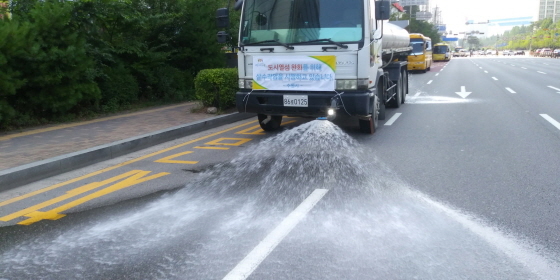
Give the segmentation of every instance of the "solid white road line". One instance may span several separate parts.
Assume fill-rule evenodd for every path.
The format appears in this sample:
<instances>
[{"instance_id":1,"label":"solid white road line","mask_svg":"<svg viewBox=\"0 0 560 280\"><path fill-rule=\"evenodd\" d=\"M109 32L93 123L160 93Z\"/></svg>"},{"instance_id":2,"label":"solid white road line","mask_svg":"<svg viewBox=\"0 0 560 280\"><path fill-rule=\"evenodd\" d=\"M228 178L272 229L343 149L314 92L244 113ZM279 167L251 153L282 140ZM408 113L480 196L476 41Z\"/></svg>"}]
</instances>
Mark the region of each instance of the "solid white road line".
<instances>
[{"instance_id":1,"label":"solid white road line","mask_svg":"<svg viewBox=\"0 0 560 280\"><path fill-rule=\"evenodd\" d=\"M247 279L250 275L260 264L275 248L293 229L322 198L328 191L327 189L315 189L313 193L311 194L293 211L271 232L230 272L222 279L227 280L240 279L242 280Z\"/></svg>"},{"instance_id":2,"label":"solid white road line","mask_svg":"<svg viewBox=\"0 0 560 280\"><path fill-rule=\"evenodd\" d=\"M420 92L417 92L414 96L414 97L418 97L422 92L418 91Z\"/></svg>"},{"instance_id":3,"label":"solid white road line","mask_svg":"<svg viewBox=\"0 0 560 280\"><path fill-rule=\"evenodd\" d=\"M395 115L394 115L383 125L388 126L389 126L393 124L400 116L401 115L403 114L401 113L395 113Z\"/></svg>"},{"instance_id":4,"label":"solid white road line","mask_svg":"<svg viewBox=\"0 0 560 280\"><path fill-rule=\"evenodd\" d=\"M540 71L536 71L539 73L543 74L547 74L547 73Z\"/></svg>"},{"instance_id":5,"label":"solid white road line","mask_svg":"<svg viewBox=\"0 0 560 280\"><path fill-rule=\"evenodd\" d=\"M550 88L555 90L560 91L560 89L552 86L547 86Z\"/></svg>"},{"instance_id":6,"label":"solid white road line","mask_svg":"<svg viewBox=\"0 0 560 280\"><path fill-rule=\"evenodd\" d=\"M546 114L540 114L541 118L542 117L558 129L560 130L560 123L558 122L554 119Z\"/></svg>"},{"instance_id":7,"label":"solid white road line","mask_svg":"<svg viewBox=\"0 0 560 280\"><path fill-rule=\"evenodd\" d=\"M517 93L511 89L512 88L506 87L506 91L507 90L511 93Z\"/></svg>"},{"instance_id":8,"label":"solid white road line","mask_svg":"<svg viewBox=\"0 0 560 280\"><path fill-rule=\"evenodd\" d=\"M493 78L491 79L498 80L496 77L491 77Z\"/></svg>"},{"instance_id":9,"label":"solid white road line","mask_svg":"<svg viewBox=\"0 0 560 280\"><path fill-rule=\"evenodd\" d=\"M427 84L431 84L433 80L431 80L427 82Z\"/></svg>"},{"instance_id":10,"label":"solid white road line","mask_svg":"<svg viewBox=\"0 0 560 280\"><path fill-rule=\"evenodd\" d=\"M510 235L502 233L497 229L482 223L471 216L432 199L428 196L419 192L410 190L410 192L434 207L438 209L490 244L508 256L524 265L529 270L541 279L556 279L560 272L555 263L551 259L534 252L530 244L522 242L522 240L516 239Z\"/></svg>"}]
</instances>

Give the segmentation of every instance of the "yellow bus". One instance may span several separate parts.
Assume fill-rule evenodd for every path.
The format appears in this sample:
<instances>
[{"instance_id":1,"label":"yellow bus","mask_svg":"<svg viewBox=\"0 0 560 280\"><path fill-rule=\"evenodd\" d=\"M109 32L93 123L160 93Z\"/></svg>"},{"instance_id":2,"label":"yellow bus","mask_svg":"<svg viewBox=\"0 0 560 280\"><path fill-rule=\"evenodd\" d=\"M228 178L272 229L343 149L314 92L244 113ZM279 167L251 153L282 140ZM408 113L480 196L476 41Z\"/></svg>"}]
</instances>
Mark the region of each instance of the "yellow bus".
<instances>
[{"instance_id":1,"label":"yellow bus","mask_svg":"<svg viewBox=\"0 0 560 280\"><path fill-rule=\"evenodd\" d=\"M451 49L449 45L444 43L438 43L434 45L433 50L433 61L449 61L451 58Z\"/></svg>"},{"instance_id":2,"label":"yellow bus","mask_svg":"<svg viewBox=\"0 0 560 280\"><path fill-rule=\"evenodd\" d=\"M410 46L412 47L412 51L408 57L408 65L407 67L409 71L419 70L425 73L426 71L430 70L432 63L432 45L431 38L427 37L422 34L418 33L410 33Z\"/></svg>"}]
</instances>

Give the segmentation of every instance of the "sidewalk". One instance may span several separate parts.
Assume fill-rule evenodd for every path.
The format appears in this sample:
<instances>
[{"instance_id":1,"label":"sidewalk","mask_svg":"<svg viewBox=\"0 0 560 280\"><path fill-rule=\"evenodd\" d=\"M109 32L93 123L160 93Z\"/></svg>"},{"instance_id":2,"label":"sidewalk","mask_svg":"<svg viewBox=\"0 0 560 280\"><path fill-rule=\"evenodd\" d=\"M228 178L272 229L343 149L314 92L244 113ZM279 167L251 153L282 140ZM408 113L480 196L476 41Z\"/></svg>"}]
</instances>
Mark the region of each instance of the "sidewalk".
<instances>
[{"instance_id":1,"label":"sidewalk","mask_svg":"<svg viewBox=\"0 0 560 280\"><path fill-rule=\"evenodd\" d=\"M71 153L79 154L83 151L105 145L112 144L117 141L128 140L117 144L124 154L133 151L126 142L138 136L142 142L132 144L136 150L149 144L157 144L153 139L147 142L147 138L158 138L159 142L173 140L168 138L177 138L205 129L239 120L241 118L227 115L215 115L204 113L192 113L193 108L197 105L193 102L176 105L168 106L82 122L38 128L23 132L0 135L0 191L7 188L8 184L15 186L13 182L4 180L5 175L17 171L21 173L17 176L30 177L31 168L39 163L52 165L51 159L64 157ZM100 150L90 151L90 154L110 153L112 157L120 152L115 152L115 148L108 152ZM44 173L42 178L54 175L52 170L48 172L38 171ZM60 170L59 174L70 170L66 167L56 167ZM194 124L196 129L188 128L189 124ZM67 162L63 165L70 165L75 164ZM171 134L162 138L162 134Z\"/></svg>"}]
</instances>

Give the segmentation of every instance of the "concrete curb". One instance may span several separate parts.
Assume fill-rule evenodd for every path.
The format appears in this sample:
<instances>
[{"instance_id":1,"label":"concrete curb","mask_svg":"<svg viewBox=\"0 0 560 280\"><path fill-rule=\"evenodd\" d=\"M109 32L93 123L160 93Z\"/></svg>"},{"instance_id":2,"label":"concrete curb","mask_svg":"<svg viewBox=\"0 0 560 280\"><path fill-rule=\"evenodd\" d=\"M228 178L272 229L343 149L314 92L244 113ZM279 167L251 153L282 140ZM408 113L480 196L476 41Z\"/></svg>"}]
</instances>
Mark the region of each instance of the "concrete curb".
<instances>
[{"instance_id":1,"label":"concrete curb","mask_svg":"<svg viewBox=\"0 0 560 280\"><path fill-rule=\"evenodd\" d=\"M63 155L27 164L21 166L0 171L0 192L70 171L94 164L166 142L231 123L249 118L255 116L255 114L245 113L233 113L166 129L98 146L84 150Z\"/></svg>"}]
</instances>

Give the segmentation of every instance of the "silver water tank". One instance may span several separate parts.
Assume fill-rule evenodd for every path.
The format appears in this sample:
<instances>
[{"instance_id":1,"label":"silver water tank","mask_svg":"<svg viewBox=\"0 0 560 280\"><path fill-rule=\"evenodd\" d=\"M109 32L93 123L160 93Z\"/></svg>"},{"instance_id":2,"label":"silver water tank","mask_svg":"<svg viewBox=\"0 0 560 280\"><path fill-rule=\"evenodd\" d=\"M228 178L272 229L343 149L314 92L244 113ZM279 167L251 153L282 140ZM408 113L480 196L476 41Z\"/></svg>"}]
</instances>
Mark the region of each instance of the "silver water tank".
<instances>
[{"instance_id":1,"label":"silver water tank","mask_svg":"<svg viewBox=\"0 0 560 280\"><path fill-rule=\"evenodd\" d=\"M410 43L410 39L408 31L396 25L392 24L388 22L383 22L383 26L382 49L396 49L401 48L408 47Z\"/></svg>"}]
</instances>

